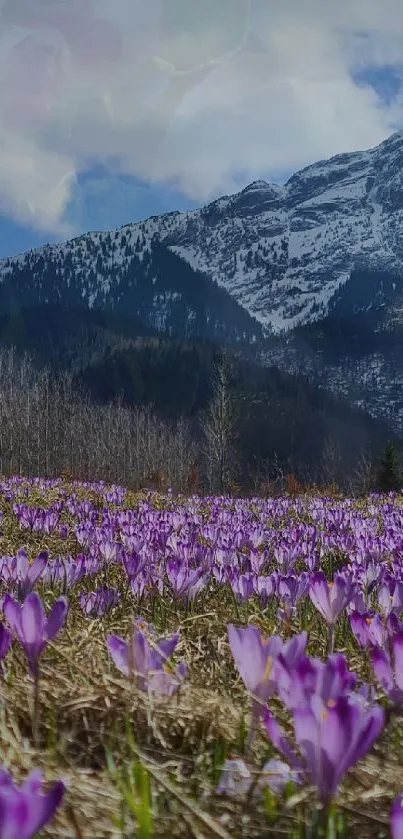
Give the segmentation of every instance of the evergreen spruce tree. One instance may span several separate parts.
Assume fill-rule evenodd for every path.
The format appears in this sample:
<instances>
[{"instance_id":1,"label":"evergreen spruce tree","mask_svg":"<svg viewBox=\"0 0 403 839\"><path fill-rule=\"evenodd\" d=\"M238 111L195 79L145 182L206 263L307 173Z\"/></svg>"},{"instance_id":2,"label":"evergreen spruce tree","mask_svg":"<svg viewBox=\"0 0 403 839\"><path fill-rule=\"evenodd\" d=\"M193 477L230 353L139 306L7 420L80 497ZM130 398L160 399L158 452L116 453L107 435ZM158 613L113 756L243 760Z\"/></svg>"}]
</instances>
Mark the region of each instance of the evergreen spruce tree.
<instances>
[{"instance_id":1,"label":"evergreen spruce tree","mask_svg":"<svg viewBox=\"0 0 403 839\"><path fill-rule=\"evenodd\" d=\"M390 441L386 446L381 456L379 469L376 478L376 490L382 492L401 491L403 484L403 480L400 469L398 453L395 444Z\"/></svg>"}]
</instances>

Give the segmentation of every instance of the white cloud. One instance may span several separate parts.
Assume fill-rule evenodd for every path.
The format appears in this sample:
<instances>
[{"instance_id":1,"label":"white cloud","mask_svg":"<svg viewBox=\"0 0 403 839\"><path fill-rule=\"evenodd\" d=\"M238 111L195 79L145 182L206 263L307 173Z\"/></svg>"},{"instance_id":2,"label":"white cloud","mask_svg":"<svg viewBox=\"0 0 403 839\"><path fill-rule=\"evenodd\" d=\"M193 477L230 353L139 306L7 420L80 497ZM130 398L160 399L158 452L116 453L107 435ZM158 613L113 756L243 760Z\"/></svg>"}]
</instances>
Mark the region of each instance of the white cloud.
<instances>
[{"instance_id":1,"label":"white cloud","mask_svg":"<svg viewBox=\"0 0 403 839\"><path fill-rule=\"evenodd\" d=\"M94 161L108 164L111 172L125 172L149 181L173 182L192 199L202 202L217 194L239 188L239 172L246 182L261 177L273 177L334 153L373 146L403 122L403 100L383 104L373 89L354 82L353 71L401 62L403 46L403 8L400 0L341 0L336 3L325 0L202 0L39 0L0 0L0 211L43 230L66 234L65 211L74 189L74 174Z\"/></svg>"}]
</instances>

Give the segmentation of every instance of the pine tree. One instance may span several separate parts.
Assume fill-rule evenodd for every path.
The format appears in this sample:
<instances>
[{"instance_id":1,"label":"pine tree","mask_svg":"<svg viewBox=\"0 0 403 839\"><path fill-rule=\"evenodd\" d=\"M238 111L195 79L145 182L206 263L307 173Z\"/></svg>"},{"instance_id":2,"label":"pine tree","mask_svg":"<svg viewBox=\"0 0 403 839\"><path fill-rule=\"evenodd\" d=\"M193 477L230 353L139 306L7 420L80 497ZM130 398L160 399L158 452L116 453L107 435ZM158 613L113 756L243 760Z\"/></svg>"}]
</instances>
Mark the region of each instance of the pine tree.
<instances>
[{"instance_id":1,"label":"pine tree","mask_svg":"<svg viewBox=\"0 0 403 839\"><path fill-rule=\"evenodd\" d=\"M400 491L403 485L403 481L400 469L398 453L395 444L390 441L386 446L381 456L379 469L376 478L376 487L377 491L382 492Z\"/></svg>"}]
</instances>

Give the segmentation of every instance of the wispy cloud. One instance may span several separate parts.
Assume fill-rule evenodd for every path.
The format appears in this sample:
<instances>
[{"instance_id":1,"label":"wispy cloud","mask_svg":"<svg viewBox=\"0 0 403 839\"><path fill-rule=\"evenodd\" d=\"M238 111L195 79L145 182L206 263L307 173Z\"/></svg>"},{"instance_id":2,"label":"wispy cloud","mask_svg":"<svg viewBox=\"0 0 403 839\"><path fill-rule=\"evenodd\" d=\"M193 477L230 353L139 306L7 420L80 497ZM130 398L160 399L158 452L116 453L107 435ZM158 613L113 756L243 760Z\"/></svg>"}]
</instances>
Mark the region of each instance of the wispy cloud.
<instances>
[{"instance_id":1,"label":"wispy cloud","mask_svg":"<svg viewBox=\"0 0 403 839\"><path fill-rule=\"evenodd\" d=\"M192 200L202 202L221 192L229 192L239 187L239 173L248 181L258 177L279 178L279 174L331 154L375 145L402 123L403 109L402 93L396 85L393 96L384 97L374 75L400 66L403 44L403 9L399 0L339 0L335 3L318 0L218 0L11 0L0 0L0 211L39 230L68 235L75 226L65 209L73 206L78 172L95 163L107 168L113 181L124 173L150 183L172 184Z\"/></svg>"}]
</instances>

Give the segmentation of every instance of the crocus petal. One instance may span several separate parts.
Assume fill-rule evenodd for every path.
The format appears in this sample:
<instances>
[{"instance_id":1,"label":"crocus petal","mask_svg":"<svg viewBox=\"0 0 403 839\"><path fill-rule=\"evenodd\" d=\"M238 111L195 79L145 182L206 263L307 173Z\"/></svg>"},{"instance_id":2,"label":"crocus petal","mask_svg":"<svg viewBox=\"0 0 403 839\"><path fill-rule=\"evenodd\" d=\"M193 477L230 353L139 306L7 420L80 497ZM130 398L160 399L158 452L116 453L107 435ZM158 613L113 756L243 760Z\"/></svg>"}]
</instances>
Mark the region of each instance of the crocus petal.
<instances>
[{"instance_id":1,"label":"crocus petal","mask_svg":"<svg viewBox=\"0 0 403 839\"><path fill-rule=\"evenodd\" d=\"M299 634L294 636L284 644L281 654L287 663L289 668L294 668L300 658L304 655L308 641L308 633L304 631Z\"/></svg>"},{"instance_id":2,"label":"crocus petal","mask_svg":"<svg viewBox=\"0 0 403 839\"><path fill-rule=\"evenodd\" d=\"M277 750L285 757L287 761L294 769L301 770L303 765L300 759L297 755L283 729L277 722L268 709L264 709L263 714L263 718L267 733L269 738Z\"/></svg>"},{"instance_id":3,"label":"crocus petal","mask_svg":"<svg viewBox=\"0 0 403 839\"><path fill-rule=\"evenodd\" d=\"M0 660L4 659L8 652L12 642L12 636L10 632L6 628L2 622L0 622Z\"/></svg>"},{"instance_id":4,"label":"crocus petal","mask_svg":"<svg viewBox=\"0 0 403 839\"><path fill-rule=\"evenodd\" d=\"M6 618L14 634L21 640L22 633L21 628L21 605L10 595L6 593L3 603L3 610Z\"/></svg>"},{"instance_id":5,"label":"crocus petal","mask_svg":"<svg viewBox=\"0 0 403 839\"><path fill-rule=\"evenodd\" d=\"M258 787L267 786L277 795L280 795L290 781L298 784L299 778L299 774L295 771L291 770L287 764L280 760L273 758L266 763L263 768L259 777Z\"/></svg>"},{"instance_id":6,"label":"crocus petal","mask_svg":"<svg viewBox=\"0 0 403 839\"><path fill-rule=\"evenodd\" d=\"M180 636L179 633L175 633L172 637L158 641L157 647L158 649L154 650L152 644L150 647L153 656L153 660L157 666L162 666L172 656L179 641ZM158 652L161 651L161 654Z\"/></svg>"},{"instance_id":7,"label":"crocus petal","mask_svg":"<svg viewBox=\"0 0 403 839\"><path fill-rule=\"evenodd\" d=\"M107 640L108 649L116 666L124 675L129 676L128 648L128 644L122 637L115 635L110 635Z\"/></svg>"},{"instance_id":8,"label":"crocus petal","mask_svg":"<svg viewBox=\"0 0 403 839\"><path fill-rule=\"evenodd\" d=\"M219 794L224 794L230 797L238 797L246 794L250 789L252 782L252 776L250 770L242 759L232 759L225 762L221 776L216 791Z\"/></svg>"},{"instance_id":9,"label":"crocus petal","mask_svg":"<svg viewBox=\"0 0 403 839\"><path fill-rule=\"evenodd\" d=\"M320 747L322 755L322 772L321 785L323 798L333 796L352 761L348 760L350 747L354 740L354 735L359 721L356 707L346 697L341 697L334 706L325 708L323 712L323 720L320 724ZM353 762L358 761L357 756Z\"/></svg>"},{"instance_id":10,"label":"crocus petal","mask_svg":"<svg viewBox=\"0 0 403 839\"><path fill-rule=\"evenodd\" d=\"M45 631L45 635L48 640L52 640L57 634L66 621L68 610L68 603L66 597L60 597L55 603L47 621Z\"/></svg>"},{"instance_id":11,"label":"crocus petal","mask_svg":"<svg viewBox=\"0 0 403 839\"><path fill-rule=\"evenodd\" d=\"M372 664L375 675L385 692L388 694L395 688L391 665L389 657L385 651L375 648L372 652Z\"/></svg>"},{"instance_id":12,"label":"crocus petal","mask_svg":"<svg viewBox=\"0 0 403 839\"><path fill-rule=\"evenodd\" d=\"M403 796L399 795L395 800L392 807L391 816L391 824L390 822L391 829L392 839L403 839Z\"/></svg>"},{"instance_id":13,"label":"crocus petal","mask_svg":"<svg viewBox=\"0 0 403 839\"><path fill-rule=\"evenodd\" d=\"M335 654L329 657L327 663L321 663L318 689L325 704L331 699L336 699L338 696L354 689L357 681L357 677L355 673L349 671L345 657L341 654Z\"/></svg>"},{"instance_id":14,"label":"crocus petal","mask_svg":"<svg viewBox=\"0 0 403 839\"><path fill-rule=\"evenodd\" d=\"M365 756L375 741L381 735L385 722L385 714L384 709L376 705L366 711L366 718L362 719L360 724L355 726L354 748L352 742L350 746L349 766L353 765L360 759ZM351 753L353 749L353 756Z\"/></svg>"},{"instance_id":15,"label":"crocus petal","mask_svg":"<svg viewBox=\"0 0 403 839\"><path fill-rule=\"evenodd\" d=\"M378 601L379 607L384 615L387 616L389 615L392 609L392 598L389 587L385 584L380 586L377 597Z\"/></svg>"},{"instance_id":16,"label":"crocus petal","mask_svg":"<svg viewBox=\"0 0 403 839\"><path fill-rule=\"evenodd\" d=\"M25 781L22 785L21 789L25 791L30 795L34 795L42 789L43 777L43 772L39 769L33 769L27 777Z\"/></svg>"},{"instance_id":17,"label":"crocus petal","mask_svg":"<svg viewBox=\"0 0 403 839\"><path fill-rule=\"evenodd\" d=\"M403 691L403 633L401 630L393 639L392 643L394 662L394 669L395 681L399 689Z\"/></svg>"},{"instance_id":18,"label":"crocus petal","mask_svg":"<svg viewBox=\"0 0 403 839\"><path fill-rule=\"evenodd\" d=\"M383 623L381 616L377 613L373 617L369 626L369 635L371 643L375 646L384 647L387 641L387 632L386 628Z\"/></svg>"},{"instance_id":19,"label":"crocus petal","mask_svg":"<svg viewBox=\"0 0 403 839\"><path fill-rule=\"evenodd\" d=\"M140 688L160 696L165 696L169 697L175 694L178 690L181 683L171 674L163 670L159 670L151 674L145 680L143 676L139 681Z\"/></svg>"},{"instance_id":20,"label":"crocus petal","mask_svg":"<svg viewBox=\"0 0 403 839\"><path fill-rule=\"evenodd\" d=\"M34 644L41 640L43 635L46 618L41 598L36 592L32 592L25 600L21 610L21 627L23 639L26 644Z\"/></svg>"},{"instance_id":21,"label":"crocus petal","mask_svg":"<svg viewBox=\"0 0 403 839\"><path fill-rule=\"evenodd\" d=\"M152 657L148 641L146 635L140 630L133 633L131 644L131 649L133 658L133 662L129 662L129 666L133 666L135 675L139 677L139 685L141 689L145 688L144 680L148 675L150 669L158 670L158 654L155 660L152 663Z\"/></svg>"},{"instance_id":22,"label":"crocus petal","mask_svg":"<svg viewBox=\"0 0 403 839\"><path fill-rule=\"evenodd\" d=\"M47 794L43 794L35 798L35 806L34 810L35 814L32 819L32 835L34 835L46 825L53 817L60 804L65 792L65 787L62 781L57 781L52 787Z\"/></svg>"},{"instance_id":23,"label":"crocus petal","mask_svg":"<svg viewBox=\"0 0 403 839\"><path fill-rule=\"evenodd\" d=\"M257 627L251 626L244 628L237 628L230 624L228 628L229 641L235 664L248 690L254 693L264 675L268 656L263 647L260 631Z\"/></svg>"},{"instance_id":24,"label":"crocus petal","mask_svg":"<svg viewBox=\"0 0 403 839\"><path fill-rule=\"evenodd\" d=\"M295 734L297 742L305 760L306 765L313 784L321 791L322 785L323 780L322 776L320 738L320 730L317 717L310 707L306 706L295 709L293 713Z\"/></svg>"},{"instance_id":25,"label":"crocus petal","mask_svg":"<svg viewBox=\"0 0 403 839\"><path fill-rule=\"evenodd\" d=\"M27 571L27 575L31 585L34 585L43 572L48 563L48 554L45 552L41 552L36 558L32 564Z\"/></svg>"},{"instance_id":26,"label":"crocus petal","mask_svg":"<svg viewBox=\"0 0 403 839\"><path fill-rule=\"evenodd\" d=\"M403 629L403 624L398 618L395 612L392 611L389 615L387 619L386 625L387 633L392 636L396 635L399 631Z\"/></svg>"},{"instance_id":27,"label":"crocus petal","mask_svg":"<svg viewBox=\"0 0 403 839\"><path fill-rule=\"evenodd\" d=\"M350 623L352 631L356 639L361 646L365 648L369 645L369 632L368 625L365 614L361 614L357 611L354 611L350 616Z\"/></svg>"},{"instance_id":28,"label":"crocus petal","mask_svg":"<svg viewBox=\"0 0 403 839\"><path fill-rule=\"evenodd\" d=\"M328 623L332 623L332 617L329 599L329 586L325 575L321 572L315 572L312 576L309 594L311 600L314 605Z\"/></svg>"},{"instance_id":29,"label":"crocus petal","mask_svg":"<svg viewBox=\"0 0 403 839\"><path fill-rule=\"evenodd\" d=\"M12 788L16 789L14 782L10 773L2 767L0 767L0 789L5 788L9 789Z\"/></svg>"}]
</instances>

